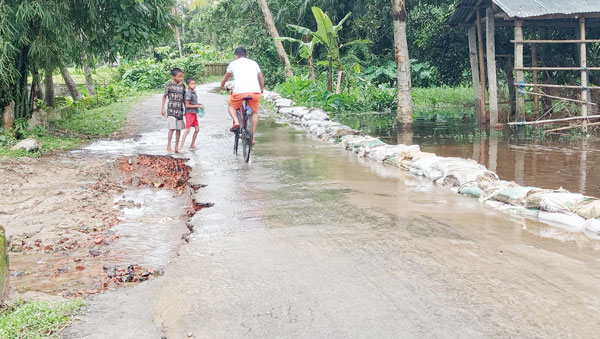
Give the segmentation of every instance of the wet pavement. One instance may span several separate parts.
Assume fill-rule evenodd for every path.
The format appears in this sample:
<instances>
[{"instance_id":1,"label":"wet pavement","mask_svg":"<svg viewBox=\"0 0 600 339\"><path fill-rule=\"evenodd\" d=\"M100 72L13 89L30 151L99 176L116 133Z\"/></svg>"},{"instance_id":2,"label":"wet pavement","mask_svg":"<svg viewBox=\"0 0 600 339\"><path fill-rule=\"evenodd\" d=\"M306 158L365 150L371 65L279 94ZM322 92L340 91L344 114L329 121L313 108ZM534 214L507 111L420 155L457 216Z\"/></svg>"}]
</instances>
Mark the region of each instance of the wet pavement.
<instances>
[{"instance_id":1,"label":"wet pavement","mask_svg":"<svg viewBox=\"0 0 600 339\"><path fill-rule=\"evenodd\" d=\"M193 168L191 183L207 185L195 194L196 201L214 203L213 207L203 209L188 222L195 229L187 244L179 249L178 257L166 266L164 275L134 287L110 292L92 298L84 318L68 330L66 337L173 338L381 338L416 337L438 338L539 337L596 337L600 306L600 243L583 235L565 232L539 223L504 214L394 168L360 158L335 146L312 140L304 132L266 119L258 130L256 151L250 165L232 155L232 136L227 132L226 97L205 93L198 96L208 112L201 122L198 152L184 154ZM91 145L90 149L100 152L162 153L167 131L159 130L142 135L138 140ZM159 104L159 96L149 102Z\"/></svg>"}]
</instances>

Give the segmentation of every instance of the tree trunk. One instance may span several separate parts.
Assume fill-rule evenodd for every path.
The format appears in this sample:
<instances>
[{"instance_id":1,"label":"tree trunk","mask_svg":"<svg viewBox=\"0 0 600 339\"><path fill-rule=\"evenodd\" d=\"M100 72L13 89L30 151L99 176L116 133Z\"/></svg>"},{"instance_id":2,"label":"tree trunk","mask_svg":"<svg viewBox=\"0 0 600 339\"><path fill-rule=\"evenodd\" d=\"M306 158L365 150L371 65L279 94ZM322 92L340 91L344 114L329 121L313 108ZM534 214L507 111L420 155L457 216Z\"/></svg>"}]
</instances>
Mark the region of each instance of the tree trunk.
<instances>
[{"instance_id":1,"label":"tree trunk","mask_svg":"<svg viewBox=\"0 0 600 339\"><path fill-rule=\"evenodd\" d=\"M78 101L81 97L76 85L69 73L68 70L64 64L60 64L60 70L67 87L74 101Z\"/></svg>"},{"instance_id":2,"label":"tree trunk","mask_svg":"<svg viewBox=\"0 0 600 339\"><path fill-rule=\"evenodd\" d=\"M328 74L328 91L332 92L332 84L333 80L332 76L333 72L333 67L331 58L329 59Z\"/></svg>"},{"instance_id":3,"label":"tree trunk","mask_svg":"<svg viewBox=\"0 0 600 339\"><path fill-rule=\"evenodd\" d=\"M52 69L48 68L47 67L45 71L44 84L44 102L48 107L52 107L52 108L56 107L56 98L54 95L54 80L52 77Z\"/></svg>"},{"instance_id":4,"label":"tree trunk","mask_svg":"<svg viewBox=\"0 0 600 339\"><path fill-rule=\"evenodd\" d=\"M314 58L312 54L312 52L309 56L309 61L308 59L311 80L313 84L316 84L315 70L314 65Z\"/></svg>"},{"instance_id":5,"label":"tree trunk","mask_svg":"<svg viewBox=\"0 0 600 339\"><path fill-rule=\"evenodd\" d=\"M509 94L510 108L509 117L509 121L512 117L513 120L516 113L516 91L514 75L514 70L512 58L508 58L508 60L504 61L504 71L506 75L506 81L508 86Z\"/></svg>"},{"instance_id":6,"label":"tree trunk","mask_svg":"<svg viewBox=\"0 0 600 339\"><path fill-rule=\"evenodd\" d=\"M341 70L339 70L338 73L338 77L336 87L336 94L340 94L341 92L341 85L343 80L344 72Z\"/></svg>"},{"instance_id":7,"label":"tree trunk","mask_svg":"<svg viewBox=\"0 0 600 339\"><path fill-rule=\"evenodd\" d=\"M95 87L90 68L90 61L87 55L85 53L83 56L83 68L85 75L86 87L90 96L95 96Z\"/></svg>"},{"instance_id":8,"label":"tree trunk","mask_svg":"<svg viewBox=\"0 0 600 339\"><path fill-rule=\"evenodd\" d=\"M45 70L44 89L45 87L44 99L45 105L52 108L56 107L55 95L54 92L53 73L52 69L48 68Z\"/></svg>"},{"instance_id":9,"label":"tree trunk","mask_svg":"<svg viewBox=\"0 0 600 339\"><path fill-rule=\"evenodd\" d=\"M406 34L406 15L405 0L391 0L392 6L392 14L394 29L394 43L395 57L397 65L398 91L398 112L397 119L400 124L404 125L405 129L410 129L413 121L411 79L408 45Z\"/></svg>"},{"instance_id":10,"label":"tree trunk","mask_svg":"<svg viewBox=\"0 0 600 339\"><path fill-rule=\"evenodd\" d=\"M285 70L285 74L286 78L292 77L293 74L288 56L284 48L282 42L278 38L280 37L276 28L271 12L269 8L266 0L259 0L260 6L263 13L264 19L271 36L273 38L276 49L279 56L283 64Z\"/></svg>"},{"instance_id":11,"label":"tree trunk","mask_svg":"<svg viewBox=\"0 0 600 339\"><path fill-rule=\"evenodd\" d=\"M14 101L10 101L8 105L4 108L4 111L2 115L3 119L3 123L2 125L5 130L12 130L14 126L15 112L15 103Z\"/></svg>"},{"instance_id":12,"label":"tree trunk","mask_svg":"<svg viewBox=\"0 0 600 339\"><path fill-rule=\"evenodd\" d=\"M180 58L181 57L183 57L183 51L181 39L180 32L178 24L174 24L176 25L173 25L173 28L177 42L177 44ZM173 7L171 11L173 16L177 17L177 11L176 7Z\"/></svg>"},{"instance_id":13,"label":"tree trunk","mask_svg":"<svg viewBox=\"0 0 600 339\"><path fill-rule=\"evenodd\" d=\"M32 83L30 91L30 100L32 108L32 110L36 110L37 108L37 100L39 97L39 78L40 80L38 68L36 66L35 68L32 72Z\"/></svg>"}]
</instances>

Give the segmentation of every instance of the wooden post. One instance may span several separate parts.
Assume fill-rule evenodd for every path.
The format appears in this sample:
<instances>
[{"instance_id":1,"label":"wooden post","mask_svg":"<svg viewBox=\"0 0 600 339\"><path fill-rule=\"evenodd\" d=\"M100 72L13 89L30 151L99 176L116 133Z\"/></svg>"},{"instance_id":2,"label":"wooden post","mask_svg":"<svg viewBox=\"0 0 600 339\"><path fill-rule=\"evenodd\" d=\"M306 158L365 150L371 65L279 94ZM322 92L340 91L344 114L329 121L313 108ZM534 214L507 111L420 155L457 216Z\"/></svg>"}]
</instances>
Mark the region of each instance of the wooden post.
<instances>
[{"instance_id":1,"label":"wooden post","mask_svg":"<svg viewBox=\"0 0 600 339\"><path fill-rule=\"evenodd\" d=\"M490 123L493 126L498 124L498 111L497 88L497 76L495 48L495 29L494 12L492 6L491 6L486 9L486 37L487 59L487 65L489 85L489 101Z\"/></svg>"},{"instance_id":2,"label":"wooden post","mask_svg":"<svg viewBox=\"0 0 600 339\"><path fill-rule=\"evenodd\" d=\"M538 67L537 60L537 48L534 42L531 47L532 57L532 67ZM538 119L540 115L539 104L539 96L535 95L533 99L534 99L534 106L536 119ZM533 74L533 82L536 86L538 83L538 71L534 69ZM537 38L537 33L535 29L536 28L532 28L531 33L531 39L536 40ZM534 93L539 94L539 87L535 86L534 89Z\"/></svg>"},{"instance_id":3,"label":"wooden post","mask_svg":"<svg viewBox=\"0 0 600 339\"><path fill-rule=\"evenodd\" d=\"M589 90L587 87L589 83L587 65L587 44L583 41L580 45L580 67L582 68L581 73L581 84L583 88L581 90L581 100L586 102L590 102ZM585 18L581 17L579 20L579 40L586 40L586 35ZM587 104L581 104L581 111L582 117L588 117L588 109L591 107ZM587 133L587 120L584 118L582 126L583 133Z\"/></svg>"},{"instance_id":4,"label":"wooden post","mask_svg":"<svg viewBox=\"0 0 600 339\"><path fill-rule=\"evenodd\" d=\"M477 18L477 33L478 39L479 61L479 70L481 81L481 103L482 115L481 124L487 121L486 96L486 87L485 70L485 66L483 46L483 36L481 20L481 16L478 8L476 8Z\"/></svg>"},{"instance_id":5,"label":"wooden post","mask_svg":"<svg viewBox=\"0 0 600 339\"><path fill-rule=\"evenodd\" d=\"M516 78L516 83L520 84L524 83L524 72L518 69L523 67L523 43L515 43L515 60ZM516 121L520 122L525 121L525 99L524 95L521 91L517 91L516 102ZM521 20L515 20L514 37L514 41L523 41L522 23L523 24Z\"/></svg>"},{"instance_id":6,"label":"wooden post","mask_svg":"<svg viewBox=\"0 0 600 339\"><path fill-rule=\"evenodd\" d=\"M470 26L468 30L469 51L472 76L472 80L474 93L475 103L475 113L477 122L480 123L482 120L482 102L481 98L482 94L479 70L477 47L477 41L476 30L475 26Z\"/></svg>"},{"instance_id":7,"label":"wooden post","mask_svg":"<svg viewBox=\"0 0 600 339\"><path fill-rule=\"evenodd\" d=\"M3 120L2 125L3 128L8 131L12 130L14 126L15 114L15 103L14 101L10 101L8 105L5 107L3 112L2 113L1 111Z\"/></svg>"}]
</instances>

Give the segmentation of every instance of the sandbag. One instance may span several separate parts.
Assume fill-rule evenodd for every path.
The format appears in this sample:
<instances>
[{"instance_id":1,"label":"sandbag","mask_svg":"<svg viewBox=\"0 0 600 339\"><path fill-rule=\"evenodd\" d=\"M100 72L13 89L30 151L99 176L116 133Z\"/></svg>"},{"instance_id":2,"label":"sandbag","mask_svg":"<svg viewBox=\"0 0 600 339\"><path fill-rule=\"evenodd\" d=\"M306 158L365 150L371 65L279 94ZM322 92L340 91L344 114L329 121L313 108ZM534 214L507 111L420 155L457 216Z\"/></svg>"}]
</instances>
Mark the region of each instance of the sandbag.
<instances>
[{"instance_id":1,"label":"sandbag","mask_svg":"<svg viewBox=\"0 0 600 339\"><path fill-rule=\"evenodd\" d=\"M449 174L444 176L443 183L444 186L450 186L454 187L463 185L470 182L476 182L482 177L486 177L490 180L498 180L498 177L495 173L488 170L477 169L469 168L462 169L456 170Z\"/></svg>"},{"instance_id":2,"label":"sandbag","mask_svg":"<svg viewBox=\"0 0 600 339\"><path fill-rule=\"evenodd\" d=\"M416 169L423 173L424 176L429 178L434 181L442 177L442 173L432 168L435 163L445 158L441 157L429 157L418 160L412 163L411 167Z\"/></svg>"},{"instance_id":3,"label":"sandbag","mask_svg":"<svg viewBox=\"0 0 600 339\"><path fill-rule=\"evenodd\" d=\"M584 232L589 236L593 238L598 239L600 238L600 220L593 218L595 219L589 219L585 221L584 226Z\"/></svg>"},{"instance_id":4,"label":"sandbag","mask_svg":"<svg viewBox=\"0 0 600 339\"><path fill-rule=\"evenodd\" d=\"M303 120L309 120L326 121L330 120L328 115L323 111L319 109L315 109L303 115Z\"/></svg>"},{"instance_id":5,"label":"sandbag","mask_svg":"<svg viewBox=\"0 0 600 339\"><path fill-rule=\"evenodd\" d=\"M486 201L494 198L497 193L506 188L513 187L519 187L517 183L500 180L492 181L486 178L482 177L477 180L478 186L482 191L482 193L480 197L480 201Z\"/></svg>"},{"instance_id":6,"label":"sandbag","mask_svg":"<svg viewBox=\"0 0 600 339\"><path fill-rule=\"evenodd\" d=\"M541 211L538 216L539 220L550 225L574 232L583 231L585 227L584 225L586 220L578 215L570 213L568 214L564 213L560 213Z\"/></svg>"},{"instance_id":7,"label":"sandbag","mask_svg":"<svg viewBox=\"0 0 600 339\"><path fill-rule=\"evenodd\" d=\"M275 101L275 106L278 108L286 107L290 107L294 104L293 103L291 99L280 98Z\"/></svg>"},{"instance_id":8,"label":"sandbag","mask_svg":"<svg viewBox=\"0 0 600 339\"><path fill-rule=\"evenodd\" d=\"M368 157L379 162L383 162L387 159L391 157L397 156L401 151L407 147L406 145L384 145L383 147L379 147L374 151L369 152Z\"/></svg>"},{"instance_id":9,"label":"sandbag","mask_svg":"<svg viewBox=\"0 0 600 339\"><path fill-rule=\"evenodd\" d=\"M580 202L574 207L573 211L577 214L587 219L600 218L600 200L592 198L584 198L584 200Z\"/></svg>"},{"instance_id":10,"label":"sandbag","mask_svg":"<svg viewBox=\"0 0 600 339\"><path fill-rule=\"evenodd\" d=\"M466 183L460 186L457 193L473 197L478 198L481 196L482 191L478 186L476 182L469 182L471 183Z\"/></svg>"},{"instance_id":11,"label":"sandbag","mask_svg":"<svg viewBox=\"0 0 600 339\"><path fill-rule=\"evenodd\" d=\"M524 205L525 199L527 195L530 191L536 189L533 187L528 187L516 186L514 187L506 187L500 190L494 195L493 199L499 201L507 203L513 205Z\"/></svg>"},{"instance_id":12,"label":"sandbag","mask_svg":"<svg viewBox=\"0 0 600 339\"><path fill-rule=\"evenodd\" d=\"M563 192L561 193L549 193L541 195L540 209L547 212L560 212L565 213L572 212L577 204L584 200L584 196L580 194L574 193Z\"/></svg>"},{"instance_id":13,"label":"sandbag","mask_svg":"<svg viewBox=\"0 0 600 339\"><path fill-rule=\"evenodd\" d=\"M351 135L346 135L341 138L342 140L342 146L347 149L351 149L353 148L355 143L357 143L361 142L365 140L365 136Z\"/></svg>"}]
</instances>

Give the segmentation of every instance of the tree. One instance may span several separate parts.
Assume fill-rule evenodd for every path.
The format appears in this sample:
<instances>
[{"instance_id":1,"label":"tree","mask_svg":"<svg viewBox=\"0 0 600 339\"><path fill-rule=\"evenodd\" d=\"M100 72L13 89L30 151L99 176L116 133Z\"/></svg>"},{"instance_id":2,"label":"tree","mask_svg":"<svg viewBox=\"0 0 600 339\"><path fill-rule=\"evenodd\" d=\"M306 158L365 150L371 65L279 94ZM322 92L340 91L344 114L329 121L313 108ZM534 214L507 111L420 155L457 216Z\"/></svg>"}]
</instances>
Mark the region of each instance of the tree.
<instances>
[{"instance_id":1,"label":"tree","mask_svg":"<svg viewBox=\"0 0 600 339\"><path fill-rule=\"evenodd\" d=\"M15 117L26 118L32 110L32 99L27 94L27 81L29 73L35 76L38 69L50 70L59 68L65 63L81 63L84 51L90 56L101 56L112 60L118 55L132 55L156 41L165 37L173 20L168 10L173 6L173 0L139 0L133 1L87 0L84 5L80 0L30 0L26 1L10 0L0 0L0 109L15 102Z\"/></svg>"},{"instance_id":2,"label":"tree","mask_svg":"<svg viewBox=\"0 0 600 339\"><path fill-rule=\"evenodd\" d=\"M406 36L406 15L405 0L391 0L392 10L392 15L394 27L394 47L398 79L397 83L398 89L398 111L397 120L407 129L411 128L412 122L412 93L411 84L410 63L408 47L408 42Z\"/></svg>"},{"instance_id":3,"label":"tree","mask_svg":"<svg viewBox=\"0 0 600 339\"><path fill-rule=\"evenodd\" d=\"M260 5L266 25L274 42L278 54L284 66L286 78L292 77L293 75L290 62L287 54L284 48L282 43L279 39L280 37L273 20L271 12L269 8L266 0L259 0Z\"/></svg>"},{"instance_id":4,"label":"tree","mask_svg":"<svg viewBox=\"0 0 600 339\"><path fill-rule=\"evenodd\" d=\"M290 37L283 37L278 39L290 42L297 43L301 46L299 51L301 57L308 60L309 71L312 83L316 83L314 59L314 51L315 45L320 42L313 37L310 30L304 27L295 25L288 24L287 26L291 29L303 35L303 39L298 39ZM304 41L309 40L311 41Z\"/></svg>"}]
</instances>

